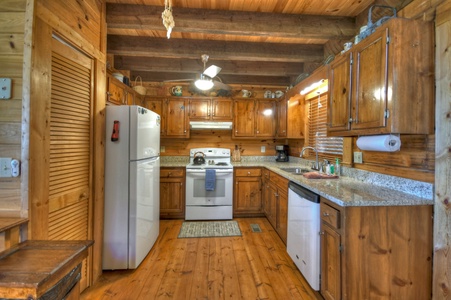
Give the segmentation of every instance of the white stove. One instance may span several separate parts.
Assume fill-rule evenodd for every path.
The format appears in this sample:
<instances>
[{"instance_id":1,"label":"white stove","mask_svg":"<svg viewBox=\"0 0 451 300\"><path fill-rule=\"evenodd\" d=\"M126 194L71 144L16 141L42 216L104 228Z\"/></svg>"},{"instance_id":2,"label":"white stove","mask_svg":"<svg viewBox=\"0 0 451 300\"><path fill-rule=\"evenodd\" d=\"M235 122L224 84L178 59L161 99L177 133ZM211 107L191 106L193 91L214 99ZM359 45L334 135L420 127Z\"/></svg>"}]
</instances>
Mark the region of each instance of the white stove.
<instances>
[{"instance_id":1,"label":"white stove","mask_svg":"<svg viewBox=\"0 0 451 300\"><path fill-rule=\"evenodd\" d=\"M186 167L186 203L185 220L191 220L233 219L233 165L231 164L230 149L220 148L196 148L190 150L190 162Z\"/></svg>"},{"instance_id":2,"label":"white stove","mask_svg":"<svg viewBox=\"0 0 451 300\"><path fill-rule=\"evenodd\" d=\"M231 161L231 153L230 149L220 148L196 148L190 150L190 163L185 167L188 169L224 169L233 168ZM205 162L200 164L194 162L195 157L203 157Z\"/></svg>"}]
</instances>

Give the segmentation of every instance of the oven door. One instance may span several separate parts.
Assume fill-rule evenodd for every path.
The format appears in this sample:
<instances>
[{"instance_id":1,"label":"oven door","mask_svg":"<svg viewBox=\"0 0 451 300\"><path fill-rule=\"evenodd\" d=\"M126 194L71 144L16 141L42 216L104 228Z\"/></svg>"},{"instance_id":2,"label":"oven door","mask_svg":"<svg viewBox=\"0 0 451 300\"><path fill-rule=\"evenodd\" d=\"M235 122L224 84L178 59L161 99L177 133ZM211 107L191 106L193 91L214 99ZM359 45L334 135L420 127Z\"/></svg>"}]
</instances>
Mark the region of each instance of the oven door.
<instances>
[{"instance_id":1,"label":"oven door","mask_svg":"<svg viewBox=\"0 0 451 300\"><path fill-rule=\"evenodd\" d=\"M233 169L220 169L216 170L215 190L211 191L207 191L205 188L205 169L186 169L186 206L195 205L207 206L222 205L232 205L233 199Z\"/></svg>"}]
</instances>

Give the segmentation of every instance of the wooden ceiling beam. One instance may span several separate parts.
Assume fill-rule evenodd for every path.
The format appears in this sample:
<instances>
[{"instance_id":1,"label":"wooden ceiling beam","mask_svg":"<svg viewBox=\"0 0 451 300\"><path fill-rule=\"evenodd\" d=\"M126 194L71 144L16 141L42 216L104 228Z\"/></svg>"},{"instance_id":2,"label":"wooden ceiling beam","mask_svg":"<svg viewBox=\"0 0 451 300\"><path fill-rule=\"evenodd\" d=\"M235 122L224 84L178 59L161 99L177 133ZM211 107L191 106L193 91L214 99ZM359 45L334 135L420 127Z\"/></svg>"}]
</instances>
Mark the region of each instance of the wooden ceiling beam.
<instances>
[{"instance_id":1,"label":"wooden ceiling beam","mask_svg":"<svg viewBox=\"0 0 451 300\"><path fill-rule=\"evenodd\" d=\"M219 74L219 77L223 83L227 84L231 84L268 85L289 86L291 77L273 76L233 75L223 74L225 75ZM142 71L138 72L133 70L131 73L131 79L134 80L138 75L141 76L142 80L146 82L178 82L183 81L190 82L190 80L195 80L197 73L188 74L190 73L168 73L156 72Z\"/></svg>"},{"instance_id":2,"label":"wooden ceiling beam","mask_svg":"<svg viewBox=\"0 0 451 300\"><path fill-rule=\"evenodd\" d=\"M226 41L169 39L132 36L108 35L107 42L107 52L114 55L152 57L169 58L199 59L202 54L208 54L212 60L234 60L278 62L293 62L297 63L308 62L321 62L324 58L324 54L323 45L310 45L263 43L235 42Z\"/></svg>"},{"instance_id":3,"label":"wooden ceiling beam","mask_svg":"<svg viewBox=\"0 0 451 300\"><path fill-rule=\"evenodd\" d=\"M177 73L192 73L194 69L199 71L199 73L203 71L203 64L200 57L196 60L188 59L153 58L149 57L123 56L118 55L114 59L114 68L120 70L126 70L143 71ZM267 76L297 76L304 71L304 63L268 62L236 61L216 61L210 59L207 63L207 67L211 65L216 65L222 68L220 75L230 75L237 74L244 75Z\"/></svg>"},{"instance_id":4,"label":"wooden ceiling beam","mask_svg":"<svg viewBox=\"0 0 451 300\"><path fill-rule=\"evenodd\" d=\"M273 13L196 9L173 7L173 14L175 22L174 32L183 32L226 35L257 36L266 36L286 38L335 39L348 39L354 36L356 32L356 25L355 18L337 16L315 15L304 15ZM107 20L108 28L156 30L164 30L161 15L165 7L156 6L121 4L107 3Z\"/></svg>"}]
</instances>

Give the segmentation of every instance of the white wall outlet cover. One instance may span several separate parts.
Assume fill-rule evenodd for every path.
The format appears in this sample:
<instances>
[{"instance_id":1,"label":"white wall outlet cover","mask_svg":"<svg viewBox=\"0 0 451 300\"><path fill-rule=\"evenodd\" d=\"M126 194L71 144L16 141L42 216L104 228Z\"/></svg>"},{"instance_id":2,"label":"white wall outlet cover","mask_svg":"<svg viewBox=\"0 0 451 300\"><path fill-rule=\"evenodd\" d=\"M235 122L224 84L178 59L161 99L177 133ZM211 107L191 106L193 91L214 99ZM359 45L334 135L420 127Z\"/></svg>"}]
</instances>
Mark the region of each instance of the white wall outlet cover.
<instances>
[{"instance_id":1,"label":"white wall outlet cover","mask_svg":"<svg viewBox=\"0 0 451 300\"><path fill-rule=\"evenodd\" d=\"M0 177L11 177L11 158L0 158Z\"/></svg>"},{"instance_id":2,"label":"white wall outlet cover","mask_svg":"<svg viewBox=\"0 0 451 300\"><path fill-rule=\"evenodd\" d=\"M264 153L266 152L266 147L265 146L261 146L261 152Z\"/></svg>"},{"instance_id":3,"label":"white wall outlet cover","mask_svg":"<svg viewBox=\"0 0 451 300\"><path fill-rule=\"evenodd\" d=\"M14 177L18 177L20 173L20 162L16 159L12 159L11 162L11 176Z\"/></svg>"},{"instance_id":4,"label":"white wall outlet cover","mask_svg":"<svg viewBox=\"0 0 451 300\"><path fill-rule=\"evenodd\" d=\"M0 99L10 99L11 97L11 89L12 83L11 78L0 78Z\"/></svg>"},{"instance_id":5,"label":"white wall outlet cover","mask_svg":"<svg viewBox=\"0 0 451 300\"><path fill-rule=\"evenodd\" d=\"M363 157L362 152L354 152L354 163L363 163Z\"/></svg>"}]
</instances>

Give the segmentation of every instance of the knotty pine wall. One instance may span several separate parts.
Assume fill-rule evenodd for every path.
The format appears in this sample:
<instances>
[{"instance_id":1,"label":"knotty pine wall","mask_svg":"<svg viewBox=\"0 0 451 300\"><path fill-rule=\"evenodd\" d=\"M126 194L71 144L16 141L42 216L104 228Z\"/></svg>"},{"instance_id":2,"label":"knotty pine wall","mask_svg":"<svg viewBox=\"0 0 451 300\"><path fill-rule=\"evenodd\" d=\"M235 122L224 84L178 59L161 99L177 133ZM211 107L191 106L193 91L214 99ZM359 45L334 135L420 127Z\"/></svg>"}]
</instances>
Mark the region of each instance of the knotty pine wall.
<instances>
[{"instance_id":1,"label":"knotty pine wall","mask_svg":"<svg viewBox=\"0 0 451 300\"><path fill-rule=\"evenodd\" d=\"M23 75L22 77L24 43L25 17L26 0L13 0L9 1L1 1L0 10L0 78L11 78L12 82L12 98L5 100L0 98L0 157L7 157L21 159L21 133L22 111L22 89ZM27 215L22 211L21 192L21 180L19 176L18 178L0 178L0 216L6 216L17 217Z\"/></svg>"}]
</instances>

